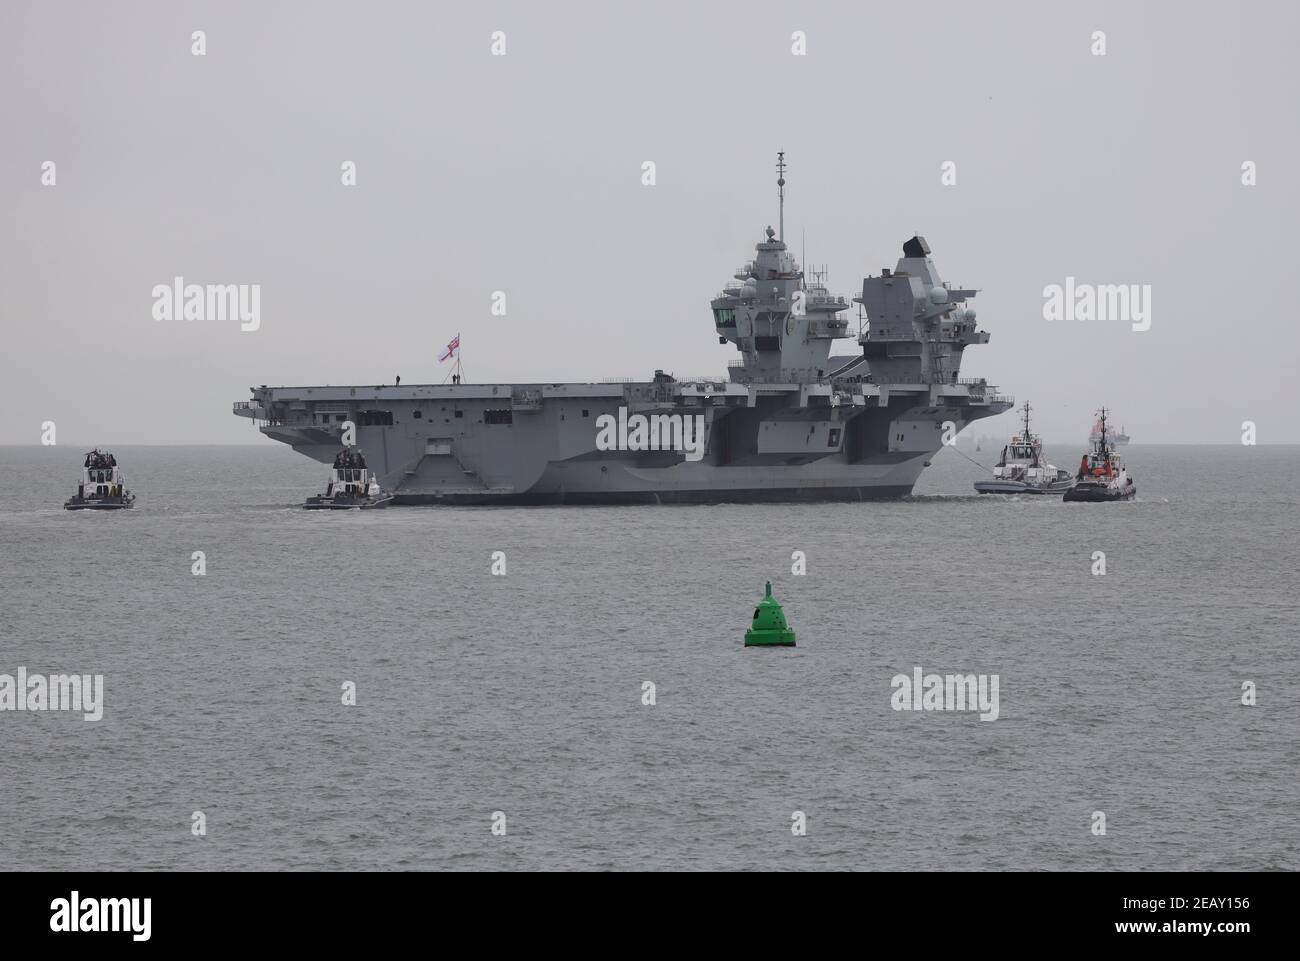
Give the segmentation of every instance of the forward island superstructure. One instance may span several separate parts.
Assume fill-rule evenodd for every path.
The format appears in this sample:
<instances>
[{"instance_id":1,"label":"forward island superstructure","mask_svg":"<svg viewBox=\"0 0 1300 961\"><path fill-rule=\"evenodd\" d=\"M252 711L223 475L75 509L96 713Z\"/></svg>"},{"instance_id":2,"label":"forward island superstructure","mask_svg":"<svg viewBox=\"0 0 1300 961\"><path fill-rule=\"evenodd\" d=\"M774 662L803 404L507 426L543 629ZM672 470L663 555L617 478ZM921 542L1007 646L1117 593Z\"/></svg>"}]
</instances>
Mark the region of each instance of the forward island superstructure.
<instances>
[{"instance_id":1,"label":"forward island superstructure","mask_svg":"<svg viewBox=\"0 0 1300 961\"><path fill-rule=\"evenodd\" d=\"M940 279L924 237L908 239L895 267L865 278L857 302L867 317L859 330L851 330L848 301L829 292L819 280L809 282L779 233L768 226L753 258L711 303L714 333L740 353L723 378L682 381L660 371L644 382L308 387L252 388L252 400L235 403L234 413L254 419L262 433L322 462L331 463L348 428L393 503L678 503L857 500L906 496L949 431L1009 409L1013 402L984 381L958 377L964 348L989 342L967 304L977 291L951 287ZM857 337L859 352L832 356L834 341ZM778 182L783 228L784 160L780 157Z\"/></svg>"}]
</instances>

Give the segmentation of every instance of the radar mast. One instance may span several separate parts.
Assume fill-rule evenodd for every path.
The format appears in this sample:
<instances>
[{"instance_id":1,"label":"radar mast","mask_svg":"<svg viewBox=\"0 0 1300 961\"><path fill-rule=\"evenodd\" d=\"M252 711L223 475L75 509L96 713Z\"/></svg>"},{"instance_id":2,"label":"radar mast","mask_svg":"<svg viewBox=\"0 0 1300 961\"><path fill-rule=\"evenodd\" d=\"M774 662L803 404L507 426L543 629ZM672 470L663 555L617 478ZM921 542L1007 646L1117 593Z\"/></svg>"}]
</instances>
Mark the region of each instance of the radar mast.
<instances>
[{"instance_id":1,"label":"radar mast","mask_svg":"<svg viewBox=\"0 0 1300 961\"><path fill-rule=\"evenodd\" d=\"M784 176L786 165L783 151L779 151L777 167L778 173L779 217L778 228L779 226L778 239L783 242L784 236L783 221L784 199L784 187L786 182Z\"/></svg>"}]
</instances>

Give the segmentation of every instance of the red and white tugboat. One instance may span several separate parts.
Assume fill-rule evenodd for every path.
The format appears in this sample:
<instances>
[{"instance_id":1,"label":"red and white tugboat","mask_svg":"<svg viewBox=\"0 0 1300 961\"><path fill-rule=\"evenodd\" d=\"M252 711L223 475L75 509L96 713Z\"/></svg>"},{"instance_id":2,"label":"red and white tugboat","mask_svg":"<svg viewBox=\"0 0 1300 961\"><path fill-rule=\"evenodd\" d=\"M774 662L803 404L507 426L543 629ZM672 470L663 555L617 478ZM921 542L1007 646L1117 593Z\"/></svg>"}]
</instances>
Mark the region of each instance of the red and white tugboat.
<instances>
[{"instance_id":1,"label":"red and white tugboat","mask_svg":"<svg viewBox=\"0 0 1300 961\"><path fill-rule=\"evenodd\" d=\"M306 510L371 509L386 507L392 500L392 495L384 492L367 466L363 454L358 450L344 448L339 452L334 461L326 494L309 497L303 506Z\"/></svg>"},{"instance_id":2,"label":"red and white tugboat","mask_svg":"<svg viewBox=\"0 0 1300 961\"><path fill-rule=\"evenodd\" d=\"M1135 496L1136 488L1133 480L1124 466L1121 458L1114 450L1108 430L1106 409L1102 408L1099 414L1097 438L1093 441L1091 451L1083 456L1074 485L1064 493L1063 501L1091 502L1125 500Z\"/></svg>"},{"instance_id":3,"label":"red and white tugboat","mask_svg":"<svg viewBox=\"0 0 1300 961\"><path fill-rule=\"evenodd\" d=\"M81 478L76 494L65 502L64 507L69 510L114 510L131 508L136 497L125 488L125 478L113 454L95 449L85 455Z\"/></svg>"}]
</instances>

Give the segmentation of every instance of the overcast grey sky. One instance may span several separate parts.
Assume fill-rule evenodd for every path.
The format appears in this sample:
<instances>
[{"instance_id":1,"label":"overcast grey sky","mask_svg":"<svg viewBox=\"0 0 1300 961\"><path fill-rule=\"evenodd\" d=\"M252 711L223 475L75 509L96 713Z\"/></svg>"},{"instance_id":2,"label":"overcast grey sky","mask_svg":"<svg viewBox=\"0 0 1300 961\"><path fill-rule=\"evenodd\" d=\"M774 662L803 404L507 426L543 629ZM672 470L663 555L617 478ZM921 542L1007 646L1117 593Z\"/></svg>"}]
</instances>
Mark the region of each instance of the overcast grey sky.
<instances>
[{"instance_id":1,"label":"overcast grey sky","mask_svg":"<svg viewBox=\"0 0 1300 961\"><path fill-rule=\"evenodd\" d=\"M992 343L967 350L962 375L987 377L1037 409L1047 439L1083 441L1098 403L1109 404L1137 442L1237 443L1243 419L1257 422L1260 443L1300 442L1291 396L1300 339L1286 294L1297 265L1297 4L1287 2L567 3L6 3L0 6L0 190L7 221L0 237L1 443L38 443L42 421L56 421L59 444L253 443L261 436L229 409L251 386L442 381L437 352L459 331L469 381L553 381L721 372L735 349L718 345L707 304L775 218L774 152L788 152L787 240L830 269L830 287L851 296L864 274L894 263L907 236L924 233L945 280L982 289L974 304ZM261 284L261 330L246 334L235 321L154 321L152 289L179 274L191 283ZM1152 329L1135 333L1126 321L1044 321L1042 288L1070 276L1082 283L1152 285ZM507 317L490 315L492 290L507 292ZM340 184L343 161L357 163L357 186ZM206 31L206 56L191 55L192 31ZM657 185L641 185L641 163L656 162ZM792 32L806 32L807 55L791 55ZM491 55L492 31L506 33L506 56ZM1243 162L1257 164L1257 186L1242 186ZM56 162L57 185L41 185L43 162ZM1006 415L976 428L999 433L1013 426ZM1092 55L1093 31L1106 32L1106 56ZM943 162L956 163L956 186L941 185Z\"/></svg>"}]
</instances>

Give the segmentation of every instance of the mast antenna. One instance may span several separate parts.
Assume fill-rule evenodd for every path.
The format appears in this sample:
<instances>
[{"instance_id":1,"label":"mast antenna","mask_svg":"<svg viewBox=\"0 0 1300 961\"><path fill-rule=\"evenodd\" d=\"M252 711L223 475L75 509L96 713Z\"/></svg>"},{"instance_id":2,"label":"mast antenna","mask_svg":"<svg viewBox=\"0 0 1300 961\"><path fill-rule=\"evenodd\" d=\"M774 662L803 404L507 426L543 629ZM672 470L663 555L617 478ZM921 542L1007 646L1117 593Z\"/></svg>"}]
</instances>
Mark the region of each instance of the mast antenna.
<instances>
[{"instance_id":1,"label":"mast antenna","mask_svg":"<svg viewBox=\"0 0 1300 961\"><path fill-rule=\"evenodd\" d=\"M779 151L777 168L778 172L779 216L779 226L778 239L783 242L783 219L784 197L784 187L786 182L784 176L786 165L783 151Z\"/></svg>"}]
</instances>

